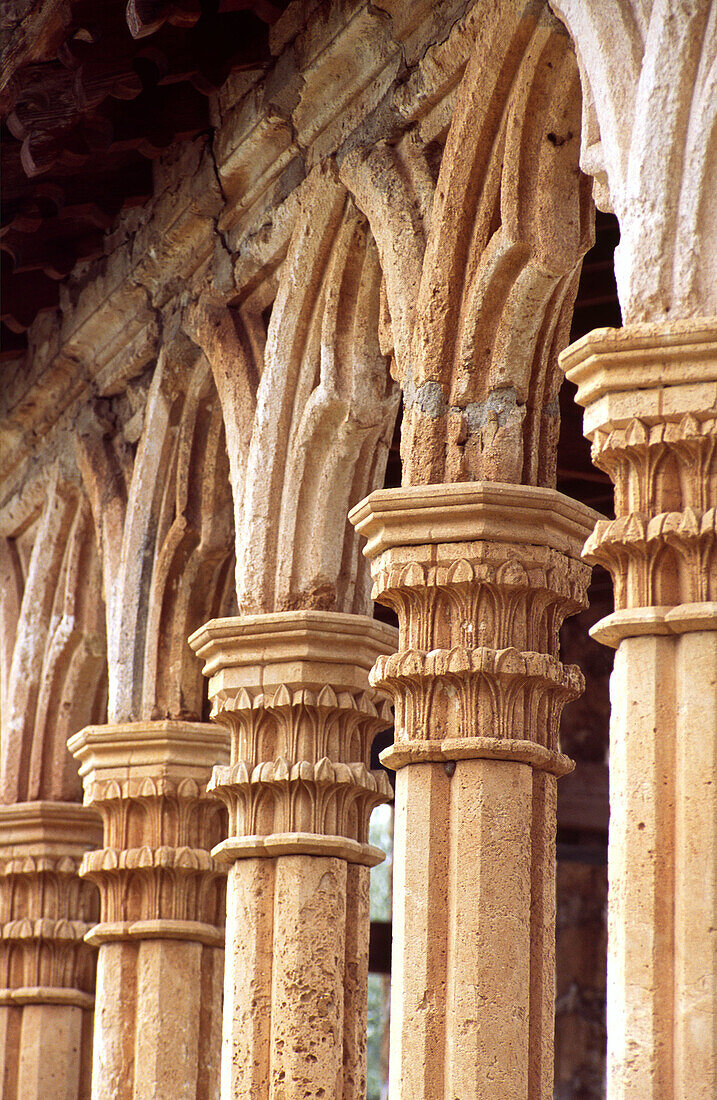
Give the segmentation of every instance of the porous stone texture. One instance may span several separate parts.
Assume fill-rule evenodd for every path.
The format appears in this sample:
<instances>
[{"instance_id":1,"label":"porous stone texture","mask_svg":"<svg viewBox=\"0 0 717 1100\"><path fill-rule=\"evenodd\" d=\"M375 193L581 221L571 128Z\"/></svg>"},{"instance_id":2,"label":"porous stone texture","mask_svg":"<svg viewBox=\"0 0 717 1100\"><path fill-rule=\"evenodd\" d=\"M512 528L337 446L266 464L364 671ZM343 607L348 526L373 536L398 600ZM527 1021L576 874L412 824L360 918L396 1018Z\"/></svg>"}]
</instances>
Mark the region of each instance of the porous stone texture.
<instances>
[{"instance_id":1,"label":"porous stone texture","mask_svg":"<svg viewBox=\"0 0 717 1100\"><path fill-rule=\"evenodd\" d=\"M601 209L612 209L620 221L620 242L615 253L615 272L624 323L711 317L717 312L717 209L710 198L717 105L714 64L717 57L717 14L711 0L648 2L625 0L609 5L611 18L605 18L604 0L550 0L551 7L564 21L574 41L583 89L583 119L580 160L582 170L594 177L596 202Z\"/></svg>"},{"instance_id":2,"label":"porous stone texture","mask_svg":"<svg viewBox=\"0 0 717 1100\"><path fill-rule=\"evenodd\" d=\"M564 352L563 367L578 387L577 400L585 406L585 431L592 442L594 461L608 472L616 485L616 520L599 522L585 548L586 558L603 564L613 575L616 611L592 628L594 636L617 649L611 685L608 1008L608 1090L611 1098L711 1097L717 1082L717 982L708 960L717 956L717 802L717 564L714 503L717 498L717 329L714 322L653 323L591 333Z\"/></svg>"},{"instance_id":3,"label":"porous stone texture","mask_svg":"<svg viewBox=\"0 0 717 1100\"><path fill-rule=\"evenodd\" d=\"M175 1100L214 1100L218 1097L223 960L224 874L208 853L223 831L223 807L205 791L213 764L228 757L228 740L223 731L209 724L166 722L88 727L71 737L70 748L79 762L87 804L97 808L104 825L103 847L84 856L80 875L98 886L101 900L100 920L85 937L99 948L92 1081L92 1100Z\"/></svg>"},{"instance_id":4,"label":"porous stone texture","mask_svg":"<svg viewBox=\"0 0 717 1100\"><path fill-rule=\"evenodd\" d=\"M392 717L384 695L368 686L368 672L377 656L393 651L396 631L367 617L314 611L297 611L211 621L191 637L191 644L205 662L214 719L231 730L231 765L215 769L211 785L229 809L229 837L214 849L214 857L229 864L222 1070L222 1098L332 1097L357 1100L366 1093L366 1015L369 919L368 870L384 856L368 844L368 823L372 808L392 797L385 773L369 771L373 734L391 724Z\"/></svg>"},{"instance_id":5,"label":"porous stone texture","mask_svg":"<svg viewBox=\"0 0 717 1100\"><path fill-rule=\"evenodd\" d=\"M64 1100L89 1097L92 1025L95 983L95 950L83 939L98 918L99 901L96 889L77 875L83 854L101 840L101 822L95 811L75 804L58 802L34 802L0 806L0 1056L0 1083L6 1100L42 1100L53 1095Z\"/></svg>"},{"instance_id":6,"label":"porous stone texture","mask_svg":"<svg viewBox=\"0 0 717 1100\"><path fill-rule=\"evenodd\" d=\"M552 1096L553 1070L556 777L572 770L572 762L558 751L558 725L562 706L584 686L579 671L558 660L558 631L564 618L584 607L589 571L578 557L585 535L592 530L596 514L552 490L481 482L388 490L371 495L351 513L351 520L367 538L376 598L394 608L399 618L399 652L377 660L370 680L393 695L396 712L396 742L381 755L386 765L397 769L394 868L394 949L392 981L390 1090L395 1097L541 1097Z\"/></svg>"},{"instance_id":7,"label":"porous stone texture","mask_svg":"<svg viewBox=\"0 0 717 1100\"><path fill-rule=\"evenodd\" d=\"M32 321L26 354L4 349L0 407L0 803L9 807L78 801L82 782L66 742L80 730L106 728L77 747L90 758L104 742L118 772L116 798L90 792L108 818L132 823L63 882L84 898L96 877L103 900L96 1054L95 1100L123 1087L147 1096L216 1095L214 1042L222 916L175 889L173 877L215 885L215 822L189 843L170 838L173 800L208 814L209 749L188 788L151 787L170 760L132 754L140 732L163 728L167 746L209 717L205 688L188 636L206 657L215 717L231 729L232 755L211 781L231 815L218 857L230 865L223 1097L361 1096L367 933L367 814L389 791L369 770L368 740L390 718L375 691L395 697L400 841L392 1099L548 1096L551 1076L555 778L571 766L556 740L560 709L580 688L580 676L558 660L557 621L582 605L587 574L575 549L593 520L538 487L555 485L560 350L566 345L582 259L594 232L591 192L620 219L617 281L626 322L658 321L658 328L596 338L571 355L597 459L616 478L618 518L599 522L588 551L614 573L618 610L597 633L620 647L614 688L610 1099L715 1093L711 894L702 881L714 861L714 746L712 732L715 376L713 327L697 322L716 311L714 160L716 6L708 0L341 0L297 0L284 10L256 2L271 27L263 66L235 72L208 99L209 126L154 159L150 200L111 214L83 195L83 217L98 219L101 254L60 280L59 303ZM4 1005L7 1092L86 1097L87 1042L73 1055L81 1007L58 1004ZM106 49L84 25L55 57L56 36L87 4L16 0L10 14L9 77L21 57L59 70L75 110L94 69L65 69L73 50ZM382 484L401 395L404 497L393 497L390 538L371 533L377 593L399 612L400 653L371 619L371 571L346 513ZM49 891L33 894L33 942L55 958L54 921L94 921L54 910ZM181 38L197 4L138 4L129 7L167 23L157 35ZM2 248L25 255L36 209L16 209ZM55 881L49 867L6 875L13 923L19 883ZM46 173L34 183L42 205L54 202ZM13 969L8 998L29 987ZM93 158L106 133L88 128ZM92 994L90 970L73 989ZM372 496L375 524L390 522Z\"/></svg>"}]
</instances>

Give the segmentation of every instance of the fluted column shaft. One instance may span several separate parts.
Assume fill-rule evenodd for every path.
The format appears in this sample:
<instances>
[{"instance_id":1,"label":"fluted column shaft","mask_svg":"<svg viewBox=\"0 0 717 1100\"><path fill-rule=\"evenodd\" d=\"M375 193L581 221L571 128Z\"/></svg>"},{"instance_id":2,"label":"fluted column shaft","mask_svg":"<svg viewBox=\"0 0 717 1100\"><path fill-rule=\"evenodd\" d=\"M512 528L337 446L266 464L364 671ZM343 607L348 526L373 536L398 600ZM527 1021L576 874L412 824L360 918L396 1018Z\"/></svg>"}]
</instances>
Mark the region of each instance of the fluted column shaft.
<instances>
[{"instance_id":1,"label":"fluted column shaft","mask_svg":"<svg viewBox=\"0 0 717 1100\"><path fill-rule=\"evenodd\" d=\"M614 480L616 520L600 522L585 549L586 560L603 564L613 575L616 611L592 629L594 637L617 649L611 685L608 992L608 1097L615 1100L707 1100L717 1095L717 486L717 323L684 323L648 324L591 333L563 353L562 363L585 410L584 431L592 443L593 461Z\"/></svg>"},{"instance_id":2,"label":"fluted column shaft","mask_svg":"<svg viewBox=\"0 0 717 1100\"><path fill-rule=\"evenodd\" d=\"M369 868L384 857L367 843L370 811L392 795L385 774L369 772L371 742L375 733L393 722L385 696L369 687L367 673L378 655L393 651L396 631L361 615L299 611L211 621L189 640L206 663L213 718L231 729L231 766L215 769L212 786L229 808L229 838L214 850L215 857L228 862L227 939L222 1065L222 1099L283 1100L290 1097L358 1100L366 1095L365 1047L369 924Z\"/></svg>"},{"instance_id":3,"label":"fluted column shaft","mask_svg":"<svg viewBox=\"0 0 717 1100\"><path fill-rule=\"evenodd\" d=\"M104 847L85 856L80 873L100 888L101 921L85 938L99 947L91 1100L215 1100L219 1094L219 1060L224 931L224 872L212 859L209 850L222 837L224 811L220 802L205 792L213 764L228 759L228 741L223 731L207 724L165 721L89 727L71 738L68 746L80 763L86 801L100 812L104 826Z\"/></svg>"},{"instance_id":4,"label":"fluted column shaft","mask_svg":"<svg viewBox=\"0 0 717 1100\"><path fill-rule=\"evenodd\" d=\"M33 802L0 807L0 1034L0 1093L8 1100L85 1100L89 1097L92 1020L94 1005L96 951L83 939L98 918L99 902L96 889L78 876L82 854L101 842L101 821L93 810L72 803Z\"/></svg>"},{"instance_id":5,"label":"fluted column shaft","mask_svg":"<svg viewBox=\"0 0 717 1100\"><path fill-rule=\"evenodd\" d=\"M396 609L399 620L399 652L377 660L370 681L393 694L396 713L396 742L381 758L397 771L394 859L394 932L392 980L390 1094L393 1100L548 1100L552 1095L554 969L555 779L573 766L558 750L558 722L563 705L583 689L579 670L558 660L558 631L564 617L584 607L589 571L579 560L582 542L594 523L593 512L553 491L492 483L472 483L395 489L373 493L350 514L353 524L367 537L374 581L374 598Z\"/></svg>"}]
</instances>

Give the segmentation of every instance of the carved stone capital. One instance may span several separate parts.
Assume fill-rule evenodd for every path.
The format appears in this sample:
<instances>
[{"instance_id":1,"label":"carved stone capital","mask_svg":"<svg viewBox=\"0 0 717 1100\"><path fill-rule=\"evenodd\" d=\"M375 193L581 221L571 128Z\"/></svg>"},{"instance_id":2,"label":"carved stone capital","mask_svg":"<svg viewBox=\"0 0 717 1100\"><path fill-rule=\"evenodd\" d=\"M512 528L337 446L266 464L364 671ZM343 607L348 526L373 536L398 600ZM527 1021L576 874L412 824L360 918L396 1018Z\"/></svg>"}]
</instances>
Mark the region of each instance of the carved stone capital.
<instances>
[{"instance_id":1,"label":"carved stone capital","mask_svg":"<svg viewBox=\"0 0 717 1100\"><path fill-rule=\"evenodd\" d=\"M599 522L585 547L585 558L609 569L614 580L616 612L604 628L600 623L594 633L612 645L621 637L647 632L645 615L635 617L634 609L657 608L668 609L683 605L708 605L717 599L717 321L695 323L647 324L592 332L566 350L560 360L568 378L578 386L577 401L585 407L584 432L592 442L593 462L608 473L615 485L615 520ZM698 629L704 629L705 615L697 615Z\"/></svg>"},{"instance_id":2,"label":"carved stone capital","mask_svg":"<svg viewBox=\"0 0 717 1100\"><path fill-rule=\"evenodd\" d=\"M572 767L557 751L558 724L563 705L582 691L583 679L578 667L562 665L558 658L559 630L564 618L585 607L590 571L580 559L580 549L597 516L590 510L552 490L495 483L466 483L385 490L372 494L351 513L350 520L368 540L365 552L371 559L375 599L393 608L399 617L400 652L377 660L370 683L393 694L396 712L396 743L382 758L393 767L433 759L495 758L518 759L560 775Z\"/></svg>"},{"instance_id":3,"label":"carved stone capital","mask_svg":"<svg viewBox=\"0 0 717 1100\"><path fill-rule=\"evenodd\" d=\"M0 1004L68 1004L91 1009L94 998L94 953L84 938L96 922L99 908L96 888L79 877L80 863L87 850L101 843L101 822L94 810L72 803L40 801L0 806L0 985Z\"/></svg>"},{"instance_id":4,"label":"carved stone capital","mask_svg":"<svg viewBox=\"0 0 717 1100\"><path fill-rule=\"evenodd\" d=\"M223 837L222 805L206 790L212 767L228 759L227 735L215 726L178 720L88 727L71 738L67 746L80 763L86 803L97 808L104 826L104 848L85 854L79 874L98 885L101 898L101 923L86 937L94 944L116 939L170 938L189 939L222 947L224 888L222 868L212 860L209 849Z\"/></svg>"},{"instance_id":5,"label":"carved stone capital","mask_svg":"<svg viewBox=\"0 0 717 1100\"><path fill-rule=\"evenodd\" d=\"M376 732L393 724L390 706L382 692L369 688L368 673L375 660L395 649L396 631L368 617L316 611L296 611L210 621L192 636L189 642L205 663L214 720L230 729L232 745L231 766L215 768L211 788L226 802L230 817L230 839L214 854L224 859L283 854L331 854L359 863L376 863L383 857L368 845L368 824L372 808L392 797L385 773L369 771L371 743Z\"/></svg>"}]
</instances>

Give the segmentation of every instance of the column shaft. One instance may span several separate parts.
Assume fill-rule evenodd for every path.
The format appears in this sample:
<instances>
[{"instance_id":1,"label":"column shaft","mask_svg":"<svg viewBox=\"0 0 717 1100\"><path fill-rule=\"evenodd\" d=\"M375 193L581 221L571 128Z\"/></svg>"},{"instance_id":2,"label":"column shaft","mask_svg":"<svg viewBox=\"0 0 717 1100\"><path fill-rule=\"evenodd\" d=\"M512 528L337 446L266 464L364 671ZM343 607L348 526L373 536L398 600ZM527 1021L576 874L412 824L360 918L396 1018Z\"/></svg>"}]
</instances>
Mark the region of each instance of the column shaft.
<instances>
[{"instance_id":1,"label":"column shaft","mask_svg":"<svg viewBox=\"0 0 717 1100\"><path fill-rule=\"evenodd\" d=\"M613 1100L707 1100L717 1093L717 539L715 523L717 495L717 340L713 324L681 322L673 325L649 324L592 333L564 352L563 367L578 386L577 400L585 406L585 431L593 444L593 459L615 482L616 520L599 522L585 549L587 560L599 562L613 573L616 611L592 630L595 638L617 648L611 684L608 995L608 1096Z\"/></svg>"},{"instance_id":2,"label":"column shaft","mask_svg":"<svg viewBox=\"0 0 717 1100\"><path fill-rule=\"evenodd\" d=\"M104 820L104 848L85 857L81 874L99 885L102 905L101 922L89 935L99 946L97 1001L91 1100L210 1100L219 1096L220 1019L223 964L223 874L208 852L222 834L222 804L205 792L212 765L228 758L227 736L213 726L170 721L130 725L88 727L70 740L70 749L80 761L86 800L98 808Z\"/></svg>"},{"instance_id":3,"label":"column shaft","mask_svg":"<svg viewBox=\"0 0 717 1100\"><path fill-rule=\"evenodd\" d=\"M86 1100L89 1096L91 1038L95 980L95 951L82 939L98 919L99 901L95 888L78 877L82 855L101 841L101 822L96 812L73 803L34 802L0 807L0 1027L0 1091L7 1100L44 1100L50 1096L65 1100Z\"/></svg>"},{"instance_id":4,"label":"column shaft","mask_svg":"<svg viewBox=\"0 0 717 1100\"><path fill-rule=\"evenodd\" d=\"M232 736L231 766L215 769L212 785L229 808L229 838L215 849L215 856L229 863L226 972L222 1065L222 1099L283 1100L290 1097L359 1100L366 1090L365 1043L369 929L368 868L383 857L366 843L372 807L391 797L385 774L368 771L373 734L391 724L390 710L368 684L368 671L377 655L392 651L396 632L364 616L302 611L211 621L191 638L191 644L205 660L215 719L229 726Z\"/></svg>"},{"instance_id":5,"label":"column shaft","mask_svg":"<svg viewBox=\"0 0 717 1100\"><path fill-rule=\"evenodd\" d=\"M392 1098L409 1100L489 1100L548 1100L552 1093L555 903L555 779L573 766L557 749L557 728L562 705L582 688L579 670L561 665L557 657L559 624L583 605L589 572L579 561L580 547L594 520L591 511L549 490L485 483L393 489L373 494L350 515L358 530L367 536L377 599L396 609L399 619L399 653L378 660L370 680L393 694L396 710L396 742L381 758L397 770L390 1076Z\"/></svg>"}]
</instances>

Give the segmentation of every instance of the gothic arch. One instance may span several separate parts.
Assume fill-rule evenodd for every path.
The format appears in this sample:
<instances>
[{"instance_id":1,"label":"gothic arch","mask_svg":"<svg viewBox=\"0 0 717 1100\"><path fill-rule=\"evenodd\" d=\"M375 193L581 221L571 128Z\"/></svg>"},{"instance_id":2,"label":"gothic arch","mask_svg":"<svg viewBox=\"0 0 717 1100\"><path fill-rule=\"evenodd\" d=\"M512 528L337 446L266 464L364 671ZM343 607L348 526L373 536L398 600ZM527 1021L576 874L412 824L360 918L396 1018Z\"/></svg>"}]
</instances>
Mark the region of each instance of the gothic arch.
<instances>
[{"instance_id":1,"label":"gothic arch","mask_svg":"<svg viewBox=\"0 0 717 1100\"><path fill-rule=\"evenodd\" d=\"M90 509L82 493L56 470L47 477L40 514L28 516L21 530L0 539L0 609L2 657L0 712L2 723L2 802L7 803L41 800L71 801L80 799L81 787L75 764L67 750L67 738L84 724L101 721L106 711L106 672L104 619L98 559L93 545Z\"/></svg>"},{"instance_id":2,"label":"gothic arch","mask_svg":"<svg viewBox=\"0 0 717 1100\"><path fill-rule=\"evenodd\" d=\"M266 327L256 309L237 308L234 323L215 305L201 304L189 320L189 329L211 360L227 424L244 420L244 430L228 429L235 453L231 455L237 542L237 598L241 613L308 608L366 613L370 606L370 583L357 538L346 519L349 508L374 488L381 487L398 403L398 391L389 377L388 362L380 347L381 271L377 249L367 223L328 163L315 169L302 188L298 214L280 267L272 278L271 316Z\"/></svg>"},{"instance_id":3,"label":"gothic arch","mask_svg":"<svg viewBox=\"0 0 717 1100\"><path fill-rule=\"evenodd\" d=\"M220 406L207 361L193 349L194 360L186 364L163 349L152 376L143 413L143 428L134 459L125 439L98 420L77 438L77 457L89 497L101 554L107 612L109 672L109 721L148 720L167 717L200 719L203 708L203 684L186 641L191 631L208 617L230 609L234 598L226 583L232 560L232 516L228 465Z\"/></svg>"},{"instance_id":4,"label":"gothic arch","mask_svg":"<svg viewBox=\"0 0 717 1100\"><path fill-rule=\"evenodd\" d=\"M398 371L404 393L405 415L402 447L405 484L420 484L481 479L554 485L558 418L556 399L561 380L556 357L567 341L582 257L593 241L593 214L589 179L580 173L578 162L581 104L578 72L570 40L559 22L547 11L510 3L482 8L474 20L475 45L460 86L436 183L432 183L430 151L413 131L397 143L383 142L353 151L345 160L340 173L369 219L381 254Z\"/></svg>"}]
</instances>

